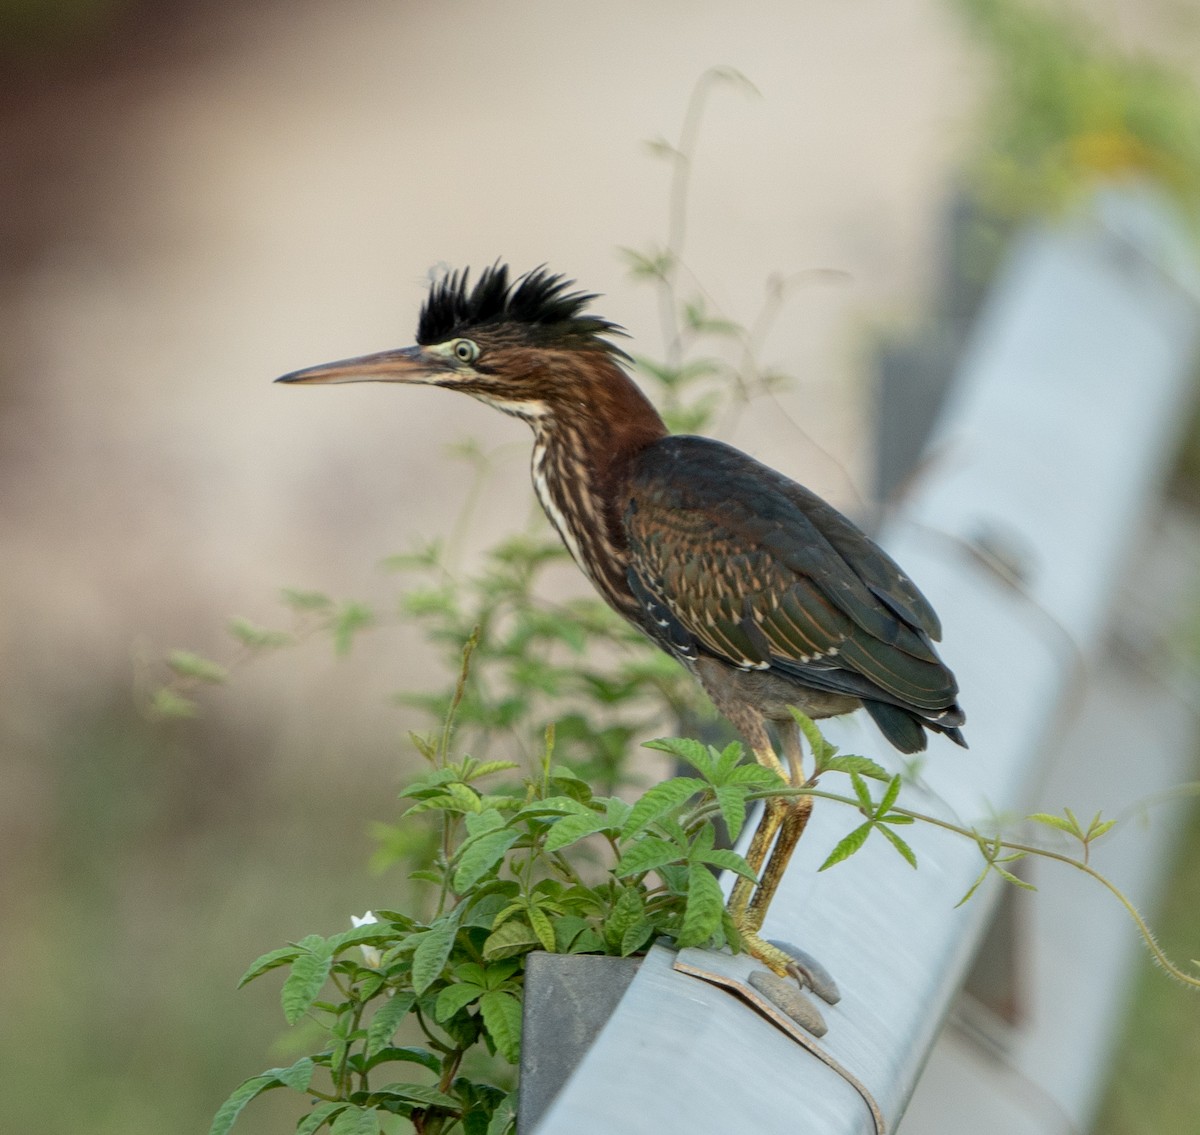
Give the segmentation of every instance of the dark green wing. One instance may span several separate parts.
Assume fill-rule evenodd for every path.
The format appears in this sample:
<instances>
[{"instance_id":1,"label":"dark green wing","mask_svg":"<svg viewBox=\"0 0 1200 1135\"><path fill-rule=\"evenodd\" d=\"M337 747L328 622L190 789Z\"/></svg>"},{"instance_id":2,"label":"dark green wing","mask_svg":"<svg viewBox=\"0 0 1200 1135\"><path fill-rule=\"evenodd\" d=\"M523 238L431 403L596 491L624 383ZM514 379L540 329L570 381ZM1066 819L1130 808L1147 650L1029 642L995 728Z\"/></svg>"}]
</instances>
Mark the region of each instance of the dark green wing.
<instances>
[{"instance_id":1,"label":"dark green wing","mask_svg":"<svg viewBox=\"0 0 1200 1135\"><path fill-rule=\"evenodd\" d=\"M631 558L630 585L655 622L675 639L746 669L775 669L804 685L899 706L953 728L963 717L955 705L956 682L933 648L941 628L931 606L895 563L842 515L801 486L725 444L696 437L668 437L646 449L635 465L625 523Z\"/></svg>"}]
</instances>

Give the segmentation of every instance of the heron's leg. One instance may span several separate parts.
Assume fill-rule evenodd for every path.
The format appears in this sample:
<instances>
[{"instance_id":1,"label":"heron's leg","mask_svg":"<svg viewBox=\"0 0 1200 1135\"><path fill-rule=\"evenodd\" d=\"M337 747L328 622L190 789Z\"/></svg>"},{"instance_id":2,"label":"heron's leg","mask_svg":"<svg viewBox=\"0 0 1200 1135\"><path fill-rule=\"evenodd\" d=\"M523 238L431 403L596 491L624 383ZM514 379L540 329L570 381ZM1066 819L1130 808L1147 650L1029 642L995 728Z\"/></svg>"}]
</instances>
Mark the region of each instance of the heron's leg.
<instances>
[{"instance_id":1,"label":"heron's leg","mask_svg":"<svg viewBox=\"0 0 1200 1135\"><path fill-rule=\"evenodd\" d=\"M786 810L785 802L775 799L767 799L763 813L745 854L747 864L757 877L762 868L777 832L782 824ZM754 881L739 875L734 883L728 904L728 910L741 930L755 885ZM758 763L782 776L786 776L783 765L769 745L765 730L762 730L761 745L754 746L753 751Z\"/></svg>"},{"instance_id":2,"label":"heron's leg","mask_svg":"<svg viewBox=\"0 0 1200 1135\"><path fill-rule=\"evenodd\" d=\"M811 796L797 796L771 802L780 805L782 813L778 828L777 839L748 906L748 921L756 930L760 927L797 844L802 835L812 811L814 801ZM801 787L806 781L803 766L803 754L798 725L793 721L777 723L790 774L787 779L793 787ZM760 868L755 867L756 875Z\"/></svg>"}]
</instances>

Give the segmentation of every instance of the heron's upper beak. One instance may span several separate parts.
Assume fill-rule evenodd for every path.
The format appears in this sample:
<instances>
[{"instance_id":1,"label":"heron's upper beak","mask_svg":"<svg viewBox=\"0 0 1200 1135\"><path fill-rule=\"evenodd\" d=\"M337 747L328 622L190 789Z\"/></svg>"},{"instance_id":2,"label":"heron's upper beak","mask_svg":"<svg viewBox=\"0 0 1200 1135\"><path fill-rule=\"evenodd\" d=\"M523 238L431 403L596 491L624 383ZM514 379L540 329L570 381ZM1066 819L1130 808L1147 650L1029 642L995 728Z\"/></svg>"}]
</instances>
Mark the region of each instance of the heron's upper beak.
<instances>
[{"instance_id":1,"label":"heron's upper beak","mask_svg":"<svg viewBox=\"0 0 1200 1135\"><path fill-rule=\"evenodd\" d=\"M452 369L447 359L416 346L386 351L333 362L298 370L282 376L274 381L286 383L343 383L365 381L416 383L433 383Z\"/></svg>"}]
</instances>

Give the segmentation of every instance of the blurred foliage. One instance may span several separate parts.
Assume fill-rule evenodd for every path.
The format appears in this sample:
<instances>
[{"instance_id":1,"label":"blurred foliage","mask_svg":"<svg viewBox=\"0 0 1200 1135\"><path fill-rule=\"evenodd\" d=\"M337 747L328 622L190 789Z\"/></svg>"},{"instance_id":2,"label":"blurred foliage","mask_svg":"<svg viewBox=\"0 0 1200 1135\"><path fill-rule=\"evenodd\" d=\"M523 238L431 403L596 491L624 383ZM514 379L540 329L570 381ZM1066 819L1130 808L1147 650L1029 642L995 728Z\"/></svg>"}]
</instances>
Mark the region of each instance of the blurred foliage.
<instances>
[{"instance_id":1,"label":"blurred foliage","mask_svg":"<svg viewBox=\"0 0 1200 1135\"><path fill-rule=\"evenodd\" d=\"M985 105L981 146L971 165L971 186L983 210L997 217L1011 220L1057 212L1080 199L1098 182L1135 177L1150 178L1170 191L1194 223L1200 210L1200 99L1189 78L1156 59L1129 56L1105 40L1100 31L1080 18L1046 10L1026 0L952 0L994 60L993 90Z\"/></svg>"}]
</instances>

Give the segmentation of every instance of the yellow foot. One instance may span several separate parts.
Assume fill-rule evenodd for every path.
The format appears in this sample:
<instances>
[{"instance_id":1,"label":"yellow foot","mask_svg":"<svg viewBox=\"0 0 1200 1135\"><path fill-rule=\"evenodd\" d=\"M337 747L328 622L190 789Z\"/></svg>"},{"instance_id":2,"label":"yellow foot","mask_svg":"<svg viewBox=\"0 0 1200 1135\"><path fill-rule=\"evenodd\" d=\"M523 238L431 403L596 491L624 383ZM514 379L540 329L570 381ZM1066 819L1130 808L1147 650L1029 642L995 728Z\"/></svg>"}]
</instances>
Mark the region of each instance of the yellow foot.
<instances>
[{"instance_id":1,"label":"yellow foot","mask_svg":"<svg viewBox=\"0 0 1200 1135\"><path fill-rule=\"evenodd\" d=\"M757 927L752 929L744 923L738 927L743 950L764 963L777 975L794 979L802 989L809 989L829 1004L836 1004L840 999L840 992L834 980L826 968L810 954L785 941L764 939L757 933Z\"/></svg>"}]
</instances>

